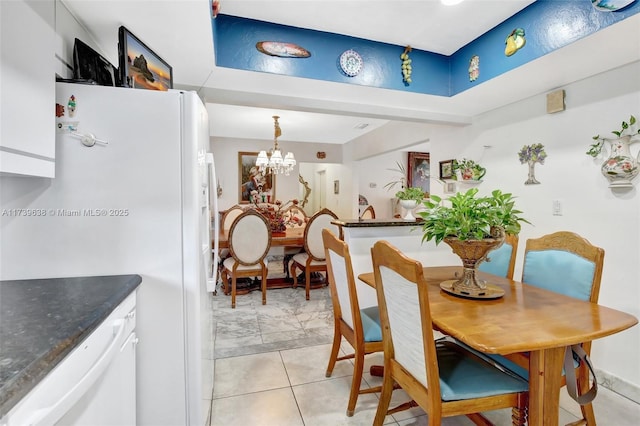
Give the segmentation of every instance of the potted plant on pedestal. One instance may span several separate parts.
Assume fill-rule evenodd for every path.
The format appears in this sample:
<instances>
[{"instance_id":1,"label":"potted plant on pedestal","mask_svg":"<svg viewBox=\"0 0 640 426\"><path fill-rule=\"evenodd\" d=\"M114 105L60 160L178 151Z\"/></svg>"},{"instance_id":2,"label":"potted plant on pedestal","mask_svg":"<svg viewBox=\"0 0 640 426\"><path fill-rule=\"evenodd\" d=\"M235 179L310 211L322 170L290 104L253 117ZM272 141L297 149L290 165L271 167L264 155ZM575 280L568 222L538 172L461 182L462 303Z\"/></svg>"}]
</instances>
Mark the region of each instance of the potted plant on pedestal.
<instances>
[{"instance_id":1,"label":"potted plant on pedestal","mask_svg":"<svg viewBox=\"0 0 640 426\"><path fill-rule=\"evenodd\" d=\"M390 170L395 171L401 174L400 178L385 185L388 191L398 185L402 188L395 193L395 197L399 199L402 206L407 212L403 220L416 220L411 211L426 197L422 189L418 187L410 187L407 180L407 175L405 169L400 163L396 163L397 167L396 169L387 169Z\"/></svg>"},{"instance_id":2,"label":"potted plant on pedestal","mask_svg":"<svg viewBox=\"0 0 640 426\"><path fill-rule=\"evenodd\" d=\"M422 224L423 242L434 240L437 245L444 240L462 260L464 269L463 276L457 280L444 281L441 286L444 290L457 295L472 298L493 298L502 296L504 293L499 287L491 286L476 278L476 267L487 255L492 250L499 247L503 243L505 234L516 234L520 232L522 222L530 223L519 215L523 212L516 209L514 198L511 193L503 193L499 190L494 190L489 196L477 197L478 189L472 188L464 193L460 192L449 198L450 206L441 205L442 199L434 194L425 204L426 210L417 214L425 220Z\"/></svg>"}]
</instances>

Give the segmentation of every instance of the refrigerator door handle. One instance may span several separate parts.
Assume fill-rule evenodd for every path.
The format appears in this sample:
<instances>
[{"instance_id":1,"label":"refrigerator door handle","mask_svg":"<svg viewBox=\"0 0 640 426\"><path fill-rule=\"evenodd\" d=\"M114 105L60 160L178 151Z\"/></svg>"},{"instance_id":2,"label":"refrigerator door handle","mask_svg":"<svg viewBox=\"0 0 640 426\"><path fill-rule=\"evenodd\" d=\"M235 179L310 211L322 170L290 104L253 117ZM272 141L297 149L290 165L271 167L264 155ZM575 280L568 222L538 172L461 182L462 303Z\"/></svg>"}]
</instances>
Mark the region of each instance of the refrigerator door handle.
<instances>
[{"instance_id":1,"label":"refrigerator door handle","mask_svg":"<svg viewBox=\"0 0 640 426\"><path fill-rule=\"evenodd\" d=\"M209 235L212 235L214 243L213 252L213 260L211 270L211 274L207 279L207 286L209 290L215 292L217 281L217 277L219 258L219 229L218 206L218 200L217 196L209 197L210 198L213 209L213 233L211 231L211 221L209 221ZM210 191L216 191L217 186L216 175L213 153L206 153L206 160L209 170L209 185Z\"/></svg>"},{"instance_id":2,"label":"refrigerator door handle","mask_svg":"<svg viewBox=\"0 0 640 426\"><path fill-rule=\"evenodd\" d=\"M108 141L96 138L94 134L90 133L88 133L84 134L75 132L71 132L70 135L76 137L80 138L82 144L88 147L92 147L93 146L97 143L104 145L108 145L109 143Z\"/></svg>"}]
</instances>

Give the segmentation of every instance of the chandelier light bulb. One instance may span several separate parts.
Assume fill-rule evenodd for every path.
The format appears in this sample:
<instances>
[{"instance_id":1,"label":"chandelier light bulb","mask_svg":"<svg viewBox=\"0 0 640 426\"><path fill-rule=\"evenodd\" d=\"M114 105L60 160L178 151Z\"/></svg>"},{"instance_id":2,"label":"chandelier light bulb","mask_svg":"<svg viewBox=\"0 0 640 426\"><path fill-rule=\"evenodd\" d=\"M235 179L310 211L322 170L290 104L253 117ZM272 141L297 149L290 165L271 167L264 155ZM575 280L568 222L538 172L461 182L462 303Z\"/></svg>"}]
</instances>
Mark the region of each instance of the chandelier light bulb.
<instances>
[{"instance_id":1,"label":"chandelier light bulb","mask_svg":"<svg viewBox=\"0 0 640 426\"><path fill-rule=\"evenodd\" d=\"M274 146L268 154L264 149L258 155L255 165L263 175L272 174L283 174L288 176L295 166L297 164L293 153L289 152L283 157L278 145L278 138L281 134L281 129L278 122L279 116L273 116L274 122Z\"/></svg>"}]
</instances>

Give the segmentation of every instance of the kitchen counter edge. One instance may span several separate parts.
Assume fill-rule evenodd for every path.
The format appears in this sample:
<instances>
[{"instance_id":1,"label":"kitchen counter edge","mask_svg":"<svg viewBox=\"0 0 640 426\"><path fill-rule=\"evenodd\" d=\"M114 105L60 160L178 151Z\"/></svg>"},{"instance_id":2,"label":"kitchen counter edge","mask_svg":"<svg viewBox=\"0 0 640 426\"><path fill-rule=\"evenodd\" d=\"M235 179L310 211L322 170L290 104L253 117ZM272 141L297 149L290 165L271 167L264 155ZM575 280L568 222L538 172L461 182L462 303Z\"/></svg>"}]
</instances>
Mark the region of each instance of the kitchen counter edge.
<instances>
[{"instance_id":1,"label":"kitchen counter edge","mask_svg":"<svg viewBox=\"0 0 640 426\"><path fill-rule=\"evenodd\" d=\"M0 375L0 419L4 416L71 352L87 338L114 310L123 301L140 285L142 279L138 274L122 275L12 280L0 281L0 343L0 371L5 370ZM74 293L80 293L83 298L82 309L70 309L68 295ZM39 293L46 309L19 309L19 302L30 304L37 300ZM51 327L58 327L59 334L54 338L50 337ZM74 317L72 312L82 312ZM42 328L40 324L49 324ZM24 342L33 342L26 346Z\"/></svg>"}]
</instances>

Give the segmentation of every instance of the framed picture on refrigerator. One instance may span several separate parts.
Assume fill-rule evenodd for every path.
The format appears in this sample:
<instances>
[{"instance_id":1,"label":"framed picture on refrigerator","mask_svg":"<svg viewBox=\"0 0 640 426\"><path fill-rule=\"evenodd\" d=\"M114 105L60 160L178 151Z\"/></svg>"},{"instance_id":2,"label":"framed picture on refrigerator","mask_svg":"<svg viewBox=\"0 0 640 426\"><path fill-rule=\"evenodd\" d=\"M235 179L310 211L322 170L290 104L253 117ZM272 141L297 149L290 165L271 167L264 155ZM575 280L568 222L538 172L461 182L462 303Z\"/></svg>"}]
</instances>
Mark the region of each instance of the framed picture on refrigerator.
<instances>
[{"instance_id":1,"label":"framed picture on refrigerator","mask_svg":"<svg viewBox=\"0 0 640 426\"><path fill-rule=\"evenodd\" d=\"M258 203L271 203L275 202L275 179L273 174L263 175L255 164L258 156L258 152L238 152L238 159L239 181L239 204Z\"/></svg>"}]
</instances>

